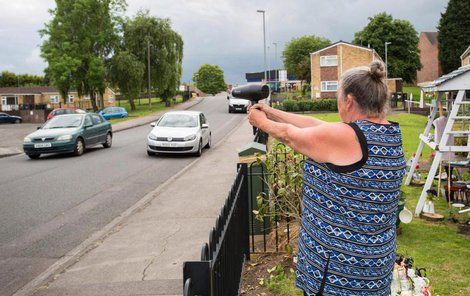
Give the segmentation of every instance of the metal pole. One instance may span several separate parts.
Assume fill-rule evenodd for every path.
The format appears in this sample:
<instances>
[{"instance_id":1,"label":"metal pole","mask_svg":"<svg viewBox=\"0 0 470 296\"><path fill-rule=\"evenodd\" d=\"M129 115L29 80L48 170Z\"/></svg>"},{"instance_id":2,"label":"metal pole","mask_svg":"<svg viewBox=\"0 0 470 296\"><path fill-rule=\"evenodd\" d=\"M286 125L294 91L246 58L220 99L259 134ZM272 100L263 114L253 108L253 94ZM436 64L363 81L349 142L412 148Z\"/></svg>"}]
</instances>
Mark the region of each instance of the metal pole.
<instances>
[{"instance_id":1,"label":"metal pole","mask_svg":"<svg viewBox=\"0 0 470 296\"><path fill-rule=\"evenodd\" d=\"M388 79L388 52L387 48L388 50L388 45L392 43L390 42L385 42L385 73L386 71L385 76L385 78Z\"/></svg>"},{"instance_id":2,"label":"metal pole","mask_svg":"<svg viewBox=\"0 0 470 296\"><path fill-rule=\"evenodd\" d=\"M277 63L277 44L278 44L277 42L273 42L273 44L275 47L275 58L274 62L275 78L274 76L275 82L275 86L277 92L278 82L278 76L279 72L278 74Z\"/></svg>"},{"instance_id":3,"label":"metal pole","mask_svg":"<svg viewBox=\"0 0 470 296\"><path fill-rule=\"evenodd\" d=\"M266 33L265 16L265 10L257 10L258 13L262 13L263 17L263 33L264 51L264 67L265 71L264 72L264 78L266 83L267 81L267 68L266 51Z\"/></svg>"},{"instance_id":4,"label":"metal pole","mask_svg":"<svg viewBox=\"0 0 470 296\"><path fill-rule=\"evenodd\" d=\"M148 75L148 94L149 106L149 110L151 107L151 99L150 88L151 84L150 73L150 41L151 40L147 39L147 51Z\"/></svg>"}]
</instances>

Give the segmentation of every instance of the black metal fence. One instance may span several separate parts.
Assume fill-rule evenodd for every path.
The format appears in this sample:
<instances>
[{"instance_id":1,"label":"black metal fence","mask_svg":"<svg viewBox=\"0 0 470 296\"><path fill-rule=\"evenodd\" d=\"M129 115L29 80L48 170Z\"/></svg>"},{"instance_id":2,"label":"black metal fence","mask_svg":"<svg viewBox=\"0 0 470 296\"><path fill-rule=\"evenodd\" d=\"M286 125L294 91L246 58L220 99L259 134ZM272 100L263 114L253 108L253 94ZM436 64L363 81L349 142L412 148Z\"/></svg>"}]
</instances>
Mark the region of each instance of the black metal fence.
<instances>
[{"instance_id":1,"label":"black metal fence","mask_svg":"<svg viewBox=\"0 0 470 296\"><path fill-rule=\"evenodd\" d=\"M248 164L238 164L238 171L234 182L214 226L209 235L209 241L202 246L200 261L185 262L183 268L184 296L202 295L207 296L227 296L238 295L239 288L244 260L249 259L250 253L283 251L282 247L291 243L291 229L292 221L299 217L292 213L300 213L302 185L292 180L302 173L302 169L305 158L297 154L282 144L277 144L266 158L262 157ZM278 184L290 184L288 190ZM258 132L256 139L264 138Z\"/></svg>"},{"instance_id":2,"label":"black metal fence","mask_svg":"<svg viewBox=\"0 0 470 296\"><path fill-rule=\"evenodd\" d=\"M207 296L212 295L229 296L238 295L240 280L243 266L245 259L249 258L248 209L247 191L248 187L247 178L247 164L239 164L237 175L219 216L216 220L215 226L211 231L209 237L209 242L202 246L200 261L185 262L183 268L184 296L203 295Z\"/></svg>"}]
</instances>

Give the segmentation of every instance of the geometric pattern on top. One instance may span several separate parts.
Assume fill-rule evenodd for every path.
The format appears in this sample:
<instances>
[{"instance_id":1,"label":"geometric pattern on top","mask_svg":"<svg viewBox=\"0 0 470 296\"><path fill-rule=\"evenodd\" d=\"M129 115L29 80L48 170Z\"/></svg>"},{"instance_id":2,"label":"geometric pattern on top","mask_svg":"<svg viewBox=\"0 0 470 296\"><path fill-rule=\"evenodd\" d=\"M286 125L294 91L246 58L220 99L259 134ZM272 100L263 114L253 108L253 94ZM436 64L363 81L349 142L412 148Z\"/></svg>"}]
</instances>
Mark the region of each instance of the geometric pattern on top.
<instances>
[{"instance_id":1,"label":"geometric pattern on top","mask_svg":"<svg viewBox=\"0 0 470 296\"><path fill-rule=\"evenodd\" d=\"M381 296L389 295L396 248L396 233L395 229L396 215L401 186L406 164L403 152L401 131L398 123L378 124L363 120L354 122L367 140L368 159L361 167L345 173L335 172L326 164L307 159L304 169L304 191L301 228L298 239L299 247L296 271L296 285L308 295L315 295L319 290L321 283L325 280L323 295L344 295ZM324 273L328 256L330 261Z\"/></svg>"}]
</instances>

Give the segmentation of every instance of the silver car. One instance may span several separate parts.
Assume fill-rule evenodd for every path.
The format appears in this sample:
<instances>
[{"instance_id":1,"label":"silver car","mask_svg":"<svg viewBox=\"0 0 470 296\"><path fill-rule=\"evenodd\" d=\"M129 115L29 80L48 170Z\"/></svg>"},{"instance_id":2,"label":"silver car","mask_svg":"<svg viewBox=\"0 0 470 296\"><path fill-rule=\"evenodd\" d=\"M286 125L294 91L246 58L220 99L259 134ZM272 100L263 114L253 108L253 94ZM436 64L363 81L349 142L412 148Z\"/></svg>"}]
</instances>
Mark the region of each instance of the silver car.
<instances>
[{"instance_id":1,"label":"silver car","mask_svg":"<svg viewBox=\"0 0 470 296\"><path fill-rule=\"evenodd\" d=\"M159 153L189 153L201 156L203 148L211 148L211 131L206 118L202 112L196 111L173 111L164 114L157 122L151 123L152 129L147 138L147 152L150 157Z\"/></svg>"}]
</instances>

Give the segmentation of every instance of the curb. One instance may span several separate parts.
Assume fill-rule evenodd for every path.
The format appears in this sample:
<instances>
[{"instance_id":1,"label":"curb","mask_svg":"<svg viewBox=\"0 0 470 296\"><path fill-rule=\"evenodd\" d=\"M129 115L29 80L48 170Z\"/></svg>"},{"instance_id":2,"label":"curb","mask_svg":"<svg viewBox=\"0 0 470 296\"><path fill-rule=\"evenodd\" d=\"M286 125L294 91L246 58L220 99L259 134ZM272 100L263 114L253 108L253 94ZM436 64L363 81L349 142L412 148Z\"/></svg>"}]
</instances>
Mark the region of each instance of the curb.
<instances>
[{"instance_id":1,"label":"curb","mask_svg":"<svg viewBox=\"0 0 470 296\"><path fill-rule=\"evenodd\" d=\"M166 112L174 110L186 110L191 108L197 105L203 101L204 99L205 98L202 98L195 100L193 103L188 106L181 109L172 108L168 110L157 112L153 114L147 115L148 116L160 116ZM137 124L130 126L122 128L118 128L112 131L115 133L141 126L146 125L156 120L155 119L155 118L152 119L147 121L147 120Z\"/></svg>"},{"instance_id":2,"label":"curb","mask_svg":"<svg viewBox=\"0 0 470 296\"><path fill-rule=\"evenodd\" d=\"M13 294L12 296L27 296L31 295L38 290L41 286L49 283L55 280L57 274L63 273L65 270L79 260L79 258L86 254L98 246L98 242L103 240L115 232L115 228L126 221L130 217L137 212L141 211L167 187L202 159L200 158L196 158L185 167L156 188L145 195L131 207L115 218L101 229L94 233L87 239L54 263L39 275ZM225 142L234 132L238 130L247 119L248 118L244 118L218 142L214 145L212 149L215 149Z\"/></svg>"}]
</instances>

